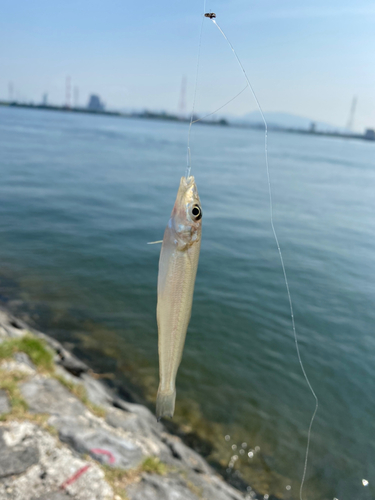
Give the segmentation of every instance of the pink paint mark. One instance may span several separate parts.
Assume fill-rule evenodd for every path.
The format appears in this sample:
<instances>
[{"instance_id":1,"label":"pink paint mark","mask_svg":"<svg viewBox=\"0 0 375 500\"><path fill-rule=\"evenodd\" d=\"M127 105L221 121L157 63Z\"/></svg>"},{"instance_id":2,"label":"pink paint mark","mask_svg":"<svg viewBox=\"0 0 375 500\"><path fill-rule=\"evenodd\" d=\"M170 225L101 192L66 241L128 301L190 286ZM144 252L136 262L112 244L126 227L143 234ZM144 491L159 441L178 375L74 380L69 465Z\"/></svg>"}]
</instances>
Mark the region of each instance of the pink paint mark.
<instances>
[{"instance_id":1,"label":"pink paint mark","mask_svg":"<svg viewBox=\"0 0 375 500\"><path fill-rule=\"evenodd\" d=\"M64 489L68 486L73 483L90 468L90 464L87 464L79 469L75 474L63 482L60 487L62 489Z\"/></svg>"},{"instance_id":2,"label":"pink paint mark","mask_svg":"<svg viewBox=\"0 0 375 500\"><path fill-rule=\"evenodd\" d=\"M98 448L93 448L95 449L91 449L90 451L95 454L101 454L107 456L108 458L109 463L111 464L115 463L116 460L114 456L110 451Z\"/></svg>"}]
</instances>

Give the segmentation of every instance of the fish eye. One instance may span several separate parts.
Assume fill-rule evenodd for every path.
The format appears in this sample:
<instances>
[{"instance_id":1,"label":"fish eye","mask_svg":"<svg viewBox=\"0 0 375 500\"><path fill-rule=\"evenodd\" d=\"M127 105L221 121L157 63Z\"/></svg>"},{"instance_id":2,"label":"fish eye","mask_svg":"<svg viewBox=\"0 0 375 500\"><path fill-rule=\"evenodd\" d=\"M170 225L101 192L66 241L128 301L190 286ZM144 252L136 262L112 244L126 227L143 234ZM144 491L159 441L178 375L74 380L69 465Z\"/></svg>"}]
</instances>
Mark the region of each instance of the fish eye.
<instances>
[{"instance_id":1,"label":"fish eye","mask_svg":"<svg viewBox=\"0 0 375 500\"><path fill-rule=\"evenodd\" d=\"M194 205L192 209L192 214L195 220L197 221L201 219L202 217L202 213L201 209L199 205Z\"/></svg>"}]
</instances>

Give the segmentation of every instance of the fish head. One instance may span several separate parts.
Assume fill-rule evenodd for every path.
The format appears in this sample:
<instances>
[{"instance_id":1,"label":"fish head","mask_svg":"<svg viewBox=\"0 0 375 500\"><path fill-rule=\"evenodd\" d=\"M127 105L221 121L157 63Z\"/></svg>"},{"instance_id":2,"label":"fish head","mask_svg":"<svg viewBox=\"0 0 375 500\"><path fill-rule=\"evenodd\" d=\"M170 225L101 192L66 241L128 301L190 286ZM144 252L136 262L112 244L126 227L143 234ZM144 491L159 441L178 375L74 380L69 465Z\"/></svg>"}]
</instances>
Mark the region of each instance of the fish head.
<instances>
[{"instance_id":1,"label":"fish head","mask_svg":"<svg viewBox=\"0 0 375 500\"><path fill-rule=\"evenodd\" d=\"M187 246L190 246L200 240L201 227L202 221L202 210L197 188L194 177L190 176L187 178L182 176L176 199L171 216L170 223L170 227L174 233L175 240L181 250Z\"/></svg>"}]
</instances>

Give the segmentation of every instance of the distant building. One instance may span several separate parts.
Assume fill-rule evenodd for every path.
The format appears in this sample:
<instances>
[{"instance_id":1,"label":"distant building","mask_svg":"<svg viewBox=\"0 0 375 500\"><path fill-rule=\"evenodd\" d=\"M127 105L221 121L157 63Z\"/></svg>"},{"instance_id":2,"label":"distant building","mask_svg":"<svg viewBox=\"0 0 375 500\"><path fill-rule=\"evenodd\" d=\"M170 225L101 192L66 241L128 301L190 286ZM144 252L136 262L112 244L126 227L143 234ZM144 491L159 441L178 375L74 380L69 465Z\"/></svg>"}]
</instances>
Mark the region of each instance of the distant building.
<instances>
[{"instance_id":1,"label":"distant building","mask_svg":"<svg viewBox=\"0 0 375 500\"><path fill-rule=\"evenodd\" d=\"M373 129L366 129L365 133L364 135L365 139L375 141L375 130Z\"/></svg>"},{"instance_id":2,"label":"distant building","mask_svg":"<svg viewBox=\"0 0 375 500\"><path fill-rule=\"evenodd\" d=\"M92 111L104 111L105 106L103 102L101 101L99 96L97 95L92 94L89 99L88 106L87 104L87 109L91 110Z\"/></svg>"},{"instance_id":3,"label":"distant building","mask_svg":"<svg viewBox=\"0 0 375 500\"><path fill-rule=\"evenodd\" d=\"M228 119L223 118L219 120L218 119L218 124L222 125L223 126L228 126L229 124L227 120Z\"/></svg>"},{"instance_id":4,"label":"distant building","mask_svg":"<svg viewBox=\"0 0 375 500\"><path fill-rule=\"evenodd\" d=\"M46 93L44 93L42 99L42 103L40 103L44 106L47 106L48 102L48 94Z\"/></svg>"}]
</instances>

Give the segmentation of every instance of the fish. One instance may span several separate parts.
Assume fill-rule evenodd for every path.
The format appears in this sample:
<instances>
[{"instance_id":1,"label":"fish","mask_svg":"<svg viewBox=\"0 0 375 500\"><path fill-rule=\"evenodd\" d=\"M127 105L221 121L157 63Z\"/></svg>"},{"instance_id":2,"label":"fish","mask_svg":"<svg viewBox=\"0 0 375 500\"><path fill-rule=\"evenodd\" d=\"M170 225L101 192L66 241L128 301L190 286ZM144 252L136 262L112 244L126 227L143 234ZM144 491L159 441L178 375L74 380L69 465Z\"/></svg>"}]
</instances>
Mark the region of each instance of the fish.
<instances>
[{"instance_id":1,"label":"fish","mask_svg":"<svg viewBox=\"0 0 375 500\"><path fill-rule=\"evenodd\" d=\"M163 237L159 263L157 291L157 314L159 365L159 384L156 403L156 416L159 421L163 417L173 417L176 397L176 376L181 361L187 330L191 315L194 289L201 244L202 220L202 209L194 177L190 176L181 178L175 203Z\"/></svg>"}]
</instances>

